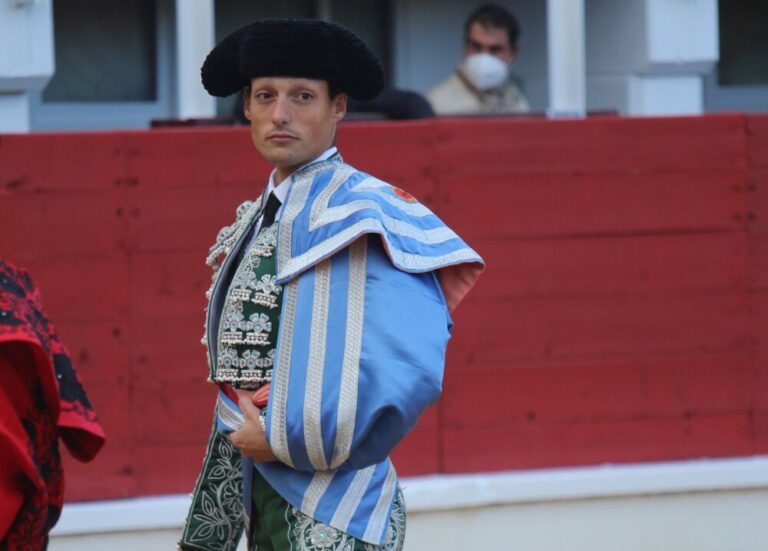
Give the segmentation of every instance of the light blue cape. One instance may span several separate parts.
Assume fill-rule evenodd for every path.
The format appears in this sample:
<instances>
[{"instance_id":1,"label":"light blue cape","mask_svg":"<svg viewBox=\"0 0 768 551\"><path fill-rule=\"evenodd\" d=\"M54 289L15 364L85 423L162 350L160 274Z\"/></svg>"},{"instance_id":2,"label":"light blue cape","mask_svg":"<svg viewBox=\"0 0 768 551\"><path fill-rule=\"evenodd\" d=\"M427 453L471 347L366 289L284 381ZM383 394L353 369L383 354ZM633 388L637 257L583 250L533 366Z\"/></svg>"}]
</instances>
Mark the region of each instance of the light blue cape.
<instances>
[{"instance_id":1,"label":"light blue cape","mask_svg":"<svg viewBox=\"0 0 768 551\"><path fill-rule=\"evenodd\" d=\"M279 461L254 465L279 494L303 513L372 544L383 544L398 479L388 455L414 425L423 411L440 396L446 348L452 324L449 311L471 287L482 269L482 259L426 207L401 190L337 161L325 161L306 166L295 174L279 220L277 248L277 279L284 286L280 328L266 420L267 440ZM239 408L220 392L218 424L226 433L238 427ZM230 255L236 256L248 226L260 214L261 204L246 207L239 229L233 229ZM216 316L209 317L209 343L215 343ZM251 462L245 461L245 489L250 488Z\"/></svg>"}]
</instances>

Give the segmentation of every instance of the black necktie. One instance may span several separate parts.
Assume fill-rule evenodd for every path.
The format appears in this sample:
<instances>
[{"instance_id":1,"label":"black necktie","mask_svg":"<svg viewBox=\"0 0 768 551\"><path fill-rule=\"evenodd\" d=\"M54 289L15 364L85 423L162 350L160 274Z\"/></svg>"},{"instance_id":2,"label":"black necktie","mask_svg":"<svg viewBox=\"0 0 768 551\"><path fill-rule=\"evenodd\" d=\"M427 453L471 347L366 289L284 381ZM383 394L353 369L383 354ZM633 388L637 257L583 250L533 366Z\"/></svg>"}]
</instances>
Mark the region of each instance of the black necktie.
<instances>
[{"instance_id":1,"label":"black necktie","mask_svg":"<svg viewBox=\"0 0 768 551\"><path fill-rule=\"evenodd\" d=\"M281 202L275 195L273 191L269 196L265 207L263 213L261 227L264 228L272 225L274 222L276 214L279 209L281 205Z\"/></svg>"}]
</instances>

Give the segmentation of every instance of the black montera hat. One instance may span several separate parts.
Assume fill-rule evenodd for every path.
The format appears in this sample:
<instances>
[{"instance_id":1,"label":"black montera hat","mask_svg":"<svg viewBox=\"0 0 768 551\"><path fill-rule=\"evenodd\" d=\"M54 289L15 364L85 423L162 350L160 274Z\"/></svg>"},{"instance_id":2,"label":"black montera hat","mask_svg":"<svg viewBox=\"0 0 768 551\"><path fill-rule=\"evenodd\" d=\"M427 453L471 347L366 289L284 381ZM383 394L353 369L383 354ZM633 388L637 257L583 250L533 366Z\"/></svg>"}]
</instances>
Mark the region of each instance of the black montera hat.
<instances>
[{"instance_id":1,"label":"black montera hat","mask_svg":"<svg viewBox=\"0 0 768 551\"><path fill-rule=\"evenodd\" d=\"M366 44L352 31L340 25L324 21L298 18L260 20L239 29L222 40L209 54L203 64L201 71L203 87L213 96L226 97L247 87L252 78L272 76L296 77L326 80L334 87L356 99L365 100L373 99L382 91L385 81L384 70L379 60Z\"/></svg>"}]
</instances>

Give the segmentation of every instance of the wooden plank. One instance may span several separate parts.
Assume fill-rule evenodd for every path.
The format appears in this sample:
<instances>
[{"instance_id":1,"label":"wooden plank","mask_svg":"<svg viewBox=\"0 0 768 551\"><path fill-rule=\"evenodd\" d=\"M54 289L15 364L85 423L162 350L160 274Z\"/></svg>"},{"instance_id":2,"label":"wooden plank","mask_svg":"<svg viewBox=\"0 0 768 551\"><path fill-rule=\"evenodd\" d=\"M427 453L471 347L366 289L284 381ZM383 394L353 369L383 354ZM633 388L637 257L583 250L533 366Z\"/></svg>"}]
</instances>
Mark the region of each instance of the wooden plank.
<instances>
[{"instance_id":1,"label":"wooden plank","mask_svg":"<svg viewBox=\"0 0 768 551\"><path fill-rule=\"evenodd\" d=\"M429 177L434 170L452 172L463 167L477 175L476 166L506 173L519 167L535 171L610 170L635 171L638 167L651 170L704 169L743 166L743 119L737 116L712 116L699 118L637 119L594 119L586 121L504 120L444 120L391 123L357 123L341 125L339 143L351 162L370 172L383 171L397 184L414 177L413 172L396 172L396 165L407 167L412 159L436 157L429 162L436 168L424 168L416 173ZM3 181L16 189L48 189L48 185L78 189L95 181L101 189L105 182L112 186L117 180L132 180L150 174L153 185L209 185L213 183L253 181L253 173L268 172L268 167L252 146L244 128L155 130L151 132L5 136L0 143L0 160L12 159L26 172L20 176L9 171ZM20 183L19 179L44 182L43 187ZM64 176L68 182L58 183L51 175ZM660 132L667 138L663 146L657 141ZM504 149L504 163L499 163L498 151ZM595 155L595 151L611 151L613 155ZM49 163L37 162L43 156ZM218 162L209 162L212 154Z\"/></svg>"},{"instance_id":2,"label":"wooden plank","mask_svg":"<svg viewBox=\"0 0 768 551\"><path fill-rule=\"evenodd\" d=\"M526 297L570 297L587 295L598 296L678 290L682 292L747 289L749 282L747 267L747 242L745 233L704 233L693 234L527 240L477 239L472 244L487 262L486 269L471 295L473 300L498 300Z\"/></svg>"},{"instance_id":3,"label":"wooden plank","mask_svg":"<svg viewBox=\"0 0 768 551\"><path fill-rule=\"evenodd\" d=\"M434 198L434 171L435 167L434 148L434 122L424 121L408 121L395 123L385 122L349 123L340 125L338 135L339 150L346 161L361 170L387 182L407 190L428 206Z\"/></svg>"},{"instance_id":4,"label":"wooden plank","mask_svg":"<svg viewBox=\"0 0 768 551\"><path fill-rule=\"evenodd\" d=\"M12 258L16 250L15 245L17 230L13 220L14 212L14 208L13 199L15 195L0 193L0 256L7 258Z\"/></svg>"},{"instance_id":5,"label":"wooden plank","mask_svg":"<svg viewBox=\"0 0 768 551\"><path fill-rule=\"evenodd\" d=\"M134 443L137 448L172 446L197 446L206 442L211 427L216 397L216 389L202 378L195 382L177 381L170 382L152 381L134 381L130 410L134 425Z\"/></svg>"},{"instance_id":6,"label":"wooden plank","mask_svg":"<svg viewBox=\"0 0 768 551\"><path fill-rule=\"evenodd\" d=\"M68 350L92 405L107 436L108 448L114 450L130 450L133 446L133 433L134 419L132 412L131 400L133 384L133 373L128 361L128 341L124 323L101 323L65 323L60 326L60 337Z\"/></svg>"},{"instance_id":7,"label":"wooden plank","mask_svg":"<svg viewBox=\"0 0 768 551\"><path fill-rule=\"evenodd\" d=\"M752 316L752 331L754 343L754 351L756 363L760 370L760 375L764 384L768 385L768 289L758 289L750 293L750 304ZM758 396L757 401L760 407L768 407L768 393L764 392ZM757 386L765 390L768 386Z\"/></svg>"},{"instance_id":8,"label":"wooden plank","mask_svg":"<svg viewBox=\"0 0 768 551\"><path fill-rule=\"evenodd\" d=\"M205 381L208 375L205 347L200 343L203 332L203 321L201 316L187 316L171 317L167 316L156 320L140 321L131 324L131 360L133 380L137 382L155 381L165 383L197 383ZM214 386L208 385L213 392Z\"/></svg>"},{"instance_id":9,"label":"wooden plank","mask_svg":"<svg viewBox=\"0 0 768 551\"><path fill-rule=\"evenodd\" d=\"M40 287L46 310L50 318L59 323L68 322L89 322L124 320L128 313L128 260L125 255L112 254L110 255L83 255L63 257L45 257L41 256L25 261L24 265Z\"/></svg>"},{"instance_id":10,"label":"wooden plank","mask_svg":"<svg viewBox=\"0 0 768 551\"><path fill-rule=\"evenodd\" d=\"M132 256L131 271L131 314L133 320L145 320L149 318L163 318L187 315L194 316L202 324L204 319L205 291L209 288L211 279L211 269L205 265L203 256L198 253L170 253L166 254L137 254Z\"/></svg>"},{"instance_id":11,"label":"wooden plank","mask_svg":"<svg viewBox=\"0 0 768 551\"><path fill-rule=\"evenodd\" d=\"M748 221L748 230L753 235L764 236L768 235L768 168L751 168L747 174L747 183L746 187L747 191Z\"/></svg>"},{"instance_id":12,"label":"wooden plank","mask_svg":"<svg viewBox=\"0 0 768 551\"><path fill-rule=\"evenodd\" d=\"M594 298L569 298L490 301L467 300L455 312L456 325L448 353L452 366L515 365L575 361L642 359L662 357L728 354L752 345L748 296L740 293L685 294L676 293Z\"/></svg>"},{"instance_id":13,"label":"wooden plank","mask_svg":"<svg viewBox=\"0 0 768 551\"><path fill-rule=\"evenodd\" d=\"M478 429L447 429L445 433L445 472L449 473L556 467L610 463L681 460L705 457L724 457L765 453L768 449L766 433L755 420L753 414L746 412L720 415L625 420L616 422L588 422L553 424L532 423L500 428Z\"/></svg>"},{"instance_id":14,"label":"wooden plank","mask_svg":"<svg viewBox=\"0 0 768 551\"><path fill-rule=\"evenodd\" d=\"M751 288L756 291L761 291L768 290L768 233L752 234L749 239L749 264Z\"/></svg>"},{"instance_id":15,"label":"wooden plank","mask_svg":"<svg viewBox=\"0 0 768 551\"><path fill-rule=\"evenodd\" d=\"M0 193L19 193L70 190L94 190L105 191L118 186L124 174L123 143L123 134L119 132L101 132L97 133L76 133L13 135L0 135Z\"/></svg>"},{"instance_id":16,"label":"wooden plank","mask_svg":"<svg viewBox=\"0 0 768 551\"><path fill-rule=\"evenodd\" d=\"M16 242L20 239L19 235L24 231L15 222L16 212L15 205L15 201L17 194L4 194L0 193L0 256L17 264L23 264L24 259L20 258L21 251Z\"/></svg>"},{"instance_id":17,"label":"wooden plank","mask_svg":"<svg viewBox=\"0 0 768 551\"><path fill-rule=\"evenodd\" d=\"M108 449L115 451L131 450L135 443L135 409L132 405L133 387L132 383L115 376L114 380L88 381L86 389L87 394L100 423L106 434Z\"/></svg>"},{"instance_id":18,"label":"wooden plank","mask_svg":"<svg viewBox=\"0 0 768 551\"><path fill-rule=\"evenodd\" d=\"M201 467L205 451L206 433L201 444L192 446L178 446L146 447L136 449L134 454L135 490L135 495L150 495L184 493L188 494L192 492Z\"/></svg>"},{"instance_id":19,"label":"wooden plank","mask_svg":"<svg viewBox=\"0 0 768 551\"><path fill-rule=\"evenodd\" d=\"M93 254L109 254L126 248L127 210L118 192L108 189L104 191L71 191L51 193L17 193L0 197L3 225L9 228L9 233L4 233L0 239L0 255L23 262L29 259L47 258L51 256Z\"/></svg>"},{"instance_id":20,"label":"wooden plank","mask_svg":"<svg viewBox=\"0 0 768 551\"><path fill-rule=\"evenodd\" d=\"M128 350L129 346L134 346L134 338L129 339L126 329L128 325L125 321L113 321L111 322L72 322L56 323L61 341L67 349L87 390L90 382L111 382L121 384L129 382L130 378Z\"/></svg>"},{"instance_id":21,"label":"wooden plank","mask_svg":"<svg viewBox=\"0 0 768 551\"><path fill-rule=\"evenodd\" d=\"M747 155L748 162L751 167L757 167L768 168L768 116L764 114L751 114L746 117Z\"/></svg>"},{"instance_id":22,"label":"wooden plank","mask_svg":"<svg viewBox=\"0 0 768 551\"><path fill-rule=\"evenodd\" d=\"M744 194L745 173L737 171L644 174L595 174L567 175L555 174L529 175L501 178L480 178L472 175L465 178L441 179L438 184L440 193L434 207L436 214L465 237L486 236L498 239L551 236L590 236L608 234L658 233L707 231L741 231L745 228L747 215Z\"/></svg>"},{"instance_id":23,"label":"wooden plank","mask_svg":"<svg viewBox=\"0 0 768 551\"><path fill-rule=\"evenodd\" d=\"M442 405L439 401L438 403L427 408L422 414L413 430L422 430L424 431L439 430L441 425Z\"/></svg>"},{"instance_id":24,"label":"wooden plank","mask_svg":"<svg viewBox=\"0 0 768 551\"><path fill-rule=\"evenodd\" d=\"M126 172L132 184L155 190L162 187L216 186L229 183L247 183L261 187L266 183L271 168L254 147L247 129L242 127L221 127L217 128L190 128L154 130L150 132L137 132L128 134L126 140Z\"/></svg>"},{"instance_id":25,"label":"wooden plank","mask_svg":"<svg viewBox=\"0 0 768 551\"><path fill-rule=\"evenodd\" d=\"M435 405L428 408L422 415L412 430L396 447L392 455L393 461L397 469L398 474L402 476L416 476L440 472L441 468L442 441L441 420L443 406L441 400Z\"/></svg>"},{"instance_id":26,"label":"wooden plank","mask_svg":"<svg viewBox=\"0 0 768 551\"><path fill-rule=\"evenodd\" d=\"M745 164L744 116L726 116L663 118L638 118L612 117L577 120L444 119L433 122L438 175L462 179L472 175L482 177L523 173L617 172L627 174L642 172L708 170L728 168L743 168ZM410 154L404 150L397 158Z\"/></svg>"},{"instance_id":27,"label":"wooden plank","mask_svg":"<svg viewBox=\"0 0 768 551\"><path fill-rule=\"evenodd\" d=\"M749 223L748 228L749 250L749 266L751 285L754 290L768 290L768 169L751 169L748 174L747 195L749 213L748 217Z\"/></svg>"},{"instance_id":28,"label":"wooden plank","mask_svg":"<svg viewBox=\"0 0 768 551\"><path fill-rule=\"evenodd\" d=\"M765 333L758 333L758 342L754 352L755 359L756 373L751 404L755 411L768 411L768 392L764 391L768 388L768 338L766 338ZM768 429L768 425L764 428Z\"/></svg>"},{"instance_id":29,"label":"wooden plank","mask_svg":"<svg viewBox=\"0 0 768 551\"><path fill-rule=\"evenodd\" d=\"M129 450L112 450L108 439L107 444L91 463L82 463L75 460L66 452L62 453L65 481L65 503L95 500L128 498L137 496L134 479L133 452Z\"/></svg>"},{"instance_id":30,"label":"wooden plank","mask_svg":"<svg viewBox=\"0 0 768 551\"><path fill-rule=\"evenodd\" d=\"M440 433L436 430L414 430L395 448L391 457L399 476L415 476L432 474L440 471Z\"/></svg>"},{"instance_id":31,"label":"wooden plank","mask_svg":"<svg viewBox=\"0 0 768 551\"><path fill-rule=\"evenodd\" d=\"M755 445L754 454L764 454L768 453L768 409L762 408L754 412L752 416L752 427L754 434ZM766 388L765 386L761 388Z\"/></svg>"},{"instance_id":32,"label":"wooden plank","mask_svg":"<svg viewBox=\"0 0 768 551\"><path fill-rule=\"evenodd\" d=\"M744 411L758 392L759 371L750 354L746 352L738 355L714 357L666 359L639 361L560 364L546 366L476 367L472 369L448 369L445 378L443 396L446 426L452 429L494 428L539 422L543 423L562 422L574 423L634 419L641 417L668 417Z\"/></svg>"},{"instance_id":33,"label":"wooden plank","mask_svg":"<svg viewBox=\"0 0 768 551\"><path fill-rule=\"evenodd\" d=\"M438 469L532 467L768 452L767 344L768 300L763 293L762 241L764 164L761 121L729 116L669 119L610 119L581 121L447 120L342 125L339 144L347 161L411 192L436 210L489 259L488 274L456 314L457 328L449 352L444 435L437 410L430 410L395 454L401 473L424 474ZM243 191L261 187L270 169L251 145L247 128L225 128L63 136L0 137L0 253L27 254L53 320L59 322L109 436L106 450L95 464L72 471L80 498L117 497L130 494L189 491L195 481L210 420L210 406L189 412L179 394L199 403L212 400L199 339L210 272L201 260L220 226L229 222ZM746 228L751 236L749 266L758 292L746 295ZM172 419L153 431L158 419Z\"/></svg>"},{"instance_id":34,"label":"wooden plank","mask_svg":"<svg viewBox=\"0 0 768 551\"><path fill-rule=\"evenodd\" d=\"M154 187L142 185L126 194L126 201L132 206L129 210L129 241L131 250L138 252L194 252L203 261L221 228L234 222L237 207L247 200L258 200L262 185L244 184L225 185L183 188Z\"/></svg>"}]
</instances>

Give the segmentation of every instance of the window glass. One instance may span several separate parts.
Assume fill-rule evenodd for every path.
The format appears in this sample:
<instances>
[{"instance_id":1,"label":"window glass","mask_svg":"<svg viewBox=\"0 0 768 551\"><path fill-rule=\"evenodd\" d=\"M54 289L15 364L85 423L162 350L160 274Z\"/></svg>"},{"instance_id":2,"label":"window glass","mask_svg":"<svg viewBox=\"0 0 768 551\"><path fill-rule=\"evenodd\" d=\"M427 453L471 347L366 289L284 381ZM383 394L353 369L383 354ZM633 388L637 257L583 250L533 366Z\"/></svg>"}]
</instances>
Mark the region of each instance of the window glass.
<instances>
[{"instance_id":1,"label":"window glass","mask_svg":"<svg viewBox=\"0 0 768 551\"><path fill-rule=\"evenodd\" d=\"M390 42L391 17L389 0L367 0L363 2L356 0L333 0L330 7L332 20L353 30L367 43L376 54L389 74Z\"/></svg>"},{"instance_id":2,"label":"window glass","mask_svg":"<svg viewBox=\"0 0 768 551\"><path fill-rule=\"evenodd\" d=\"M277 17L313 17L315 13L315 2L311 0L282 0L278 2L267 1L215 0L215 34L217 43L229 34L239 28L258 19Z\"/></svg>"},{"instance_id":3,"label":"window glass","mask_svg":"<svg viewBox=\"0 0 768 551\"><path fill-rule=\"evenodd\" d=\"M718 66L718 77L720 85L727 86L768 84L768 3L764 0L751 0L731 1L719 0L719 26L720 58Z\"/></svg>"},{"instance_id":4,"label":"window glass","mask_svg":"<svg viewBox=\"0 0 768 551\"><path fill-rule=\"evenodd\" d=\"M155 1L149 0L53 0L53 12L56 72L43 93L43 102L136 102L156 100L156 20Z\"/></svg>"}]
</instances>

